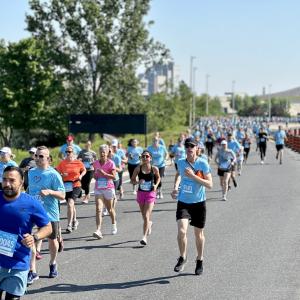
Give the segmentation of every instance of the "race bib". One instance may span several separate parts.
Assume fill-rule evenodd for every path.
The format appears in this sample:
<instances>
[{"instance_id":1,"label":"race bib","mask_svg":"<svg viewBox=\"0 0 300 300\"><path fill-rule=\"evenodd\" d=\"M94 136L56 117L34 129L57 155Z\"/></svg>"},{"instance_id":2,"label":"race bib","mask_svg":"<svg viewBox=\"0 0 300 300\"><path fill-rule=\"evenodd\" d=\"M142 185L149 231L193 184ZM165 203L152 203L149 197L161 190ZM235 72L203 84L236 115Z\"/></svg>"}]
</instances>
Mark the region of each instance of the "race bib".
<instances>
[{"instance_id":1,"label":"race bib","mask_svg":"<svg viewBox=\"0 0 300 300\"><path fill-rule=\"evenodd\" d=\"M152 187L152 182L150 181L145 181L141 183L140 184L140 189L143 191L151 191Z\"/></svg>"},{"instance_id":2,"label":"race bib","mask_svg":"<svg viewBox=\"0 0 300 300\"><path fill-rule=\"evenodd\" d=\"M68 192L74 191L73 190L73 182L64 182L65 191Z\"/></svg>"},{"instance_id":3,"label":"race bib","mask_svg":"<svg viewBox=\"0 0 300 300\"><path fill-rule=\"evenodd\" d=\"M15 249L17 243L18 235L5 232L0 230L0 254L10 257L14 257L13 256Z\"/></svg>"},{"instance_id":4,"label":"race bib","mask_svg":"<svg viewBox=\"0 0 300 300\"><path fill-rule=\"evenodd\" d=\"M90 162L86 161L84 163L85 168L89 169L90 167L91 169L91 165Z\"/></svg>"},{"instance_id":5,"label":"race bib","mask_svg":"<svg viewBox=\"0 0 300 300\"><path fill-rule=\"evenodd\" d=\"M187 184L183 184L182 188L182 192L184 193L191 194L193 193L193 186L191 184L185 183Z\"/></svg>"},{"instance_id":6,"label":"race bib","mask_svg":"<svg viewBox=\"0 0 300 300\"><path fill-rule=\"evenodd\" d=\"M261 138L260 140L261 142L265 142L265 138Z\"/></svg>"},{"instance_id":7,"label":"race bib","mask_svg":"<svg viewBox=\"0 0 300 300\"><path fill-rule=\"evenodd\" d=\"M103 189L107 188L108 182L106 178L98 178L97 181L97 188L99 189Z\"/></svg>"},{"instance_id":8,"label":"race bib","mask_svg":"<svg viewBox=\"0 0 300 300\"><path fill-rule=\"evenodd\" d=\"M230 163L228 162L222 162L219 167L221 169L228 169L230 165Z\"/></svg>"}]
</instances>

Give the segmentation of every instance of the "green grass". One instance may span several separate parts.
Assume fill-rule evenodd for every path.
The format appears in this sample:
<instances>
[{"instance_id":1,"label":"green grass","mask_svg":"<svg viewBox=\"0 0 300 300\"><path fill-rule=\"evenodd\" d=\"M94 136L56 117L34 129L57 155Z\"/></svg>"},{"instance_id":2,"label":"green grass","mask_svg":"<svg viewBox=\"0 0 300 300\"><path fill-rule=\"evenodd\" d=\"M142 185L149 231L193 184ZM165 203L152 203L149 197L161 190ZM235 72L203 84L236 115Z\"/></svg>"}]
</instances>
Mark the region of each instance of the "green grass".
<instances>
[{"instance_id":1,"label":"green grass","mask_svg":"<svg viewBox=\"0 0 300 300\"><path fill-rule=\"evenodd\" d=\"M138 134L140 135L127 134L121 137L116 136L117 139L121 140L123 146L126 150L128 141L132 138L138 139L140 146L144 148L152 143L152 139L154 135L154 132L150 132L152 133L147 134L147 145L145 145L145 135ZM160 135L164 140L168 148L171 139L175 144L181 132L186 132L187 127L182 126L178 126L178 127L164 131L160 132ZM12 151L15 156L14 160L19 164L25 158L29 156L29 153L26 151L18 149L12 149ZM98 150L100 145L106 143L106 141L102 139L99 135L96 135L94 140L92 144L92 148L98 155ZM57 166L59 162L58 156L60 147L50 148L50 152L53 158L53 166ZM82 135L77 136L79 137L75 137L75 143L80 145L82 149L84 146L84 142L80 142L87 139Z\"/></svg>"}]
</instances>

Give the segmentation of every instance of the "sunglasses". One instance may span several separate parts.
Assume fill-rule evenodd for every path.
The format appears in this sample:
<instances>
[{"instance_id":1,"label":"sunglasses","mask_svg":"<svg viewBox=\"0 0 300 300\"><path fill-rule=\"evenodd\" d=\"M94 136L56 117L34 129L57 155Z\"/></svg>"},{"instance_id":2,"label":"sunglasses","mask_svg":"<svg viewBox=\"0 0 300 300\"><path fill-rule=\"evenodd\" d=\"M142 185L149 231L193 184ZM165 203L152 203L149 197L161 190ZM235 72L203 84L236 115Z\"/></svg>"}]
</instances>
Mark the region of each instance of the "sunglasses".
<instances>
[{"instance_id":1,"label":"sunglasses","mask_svg":"<svg viewBox=\"0 0 300 300\"><path fill-rule=\"evenodd\" d=\"M149 158L151 156L149 155L143 155L140 157L145 158Z\"/></svg>"},{"instance_id":2,"label":"sunglasses","mask_svg":"<svg viewBox=\"0 0 300 300\"><path fill-rule=\"evenodd\" d=\"M39 158L42 159L46 156L42 155L35 155L35 158Z\"/></svg>"},{"instance_id":3,"label":"sunglasses","mask_svg":"<svg viewBox=\"0 0 300 300\"><path fill-rule=\"evenodd\" d=\"M74 151L65 151L65 153L72 153Z\"/></svg>"},{"instance_id":4,"label":"sunglasses","mask_svg":"<svg viewBox=\"0 0 300 300\"><path fill-rule=\"evenodd\" d=\"M187 144L186 143L185 148L194 148L196 146L192 144Z\"/></svg>"}]
</instances>

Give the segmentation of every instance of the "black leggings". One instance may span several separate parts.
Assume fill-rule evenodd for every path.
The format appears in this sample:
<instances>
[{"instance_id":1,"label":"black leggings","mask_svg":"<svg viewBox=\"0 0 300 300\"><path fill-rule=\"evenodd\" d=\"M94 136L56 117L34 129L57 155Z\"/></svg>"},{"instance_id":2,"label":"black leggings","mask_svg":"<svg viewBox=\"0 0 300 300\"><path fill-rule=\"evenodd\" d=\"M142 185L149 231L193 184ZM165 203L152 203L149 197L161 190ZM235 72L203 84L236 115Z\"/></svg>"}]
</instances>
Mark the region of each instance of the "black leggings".
<instances>
[{"instance_id":1,"label":"black leggings","mask_svg":"<svg viewBox=\"0 0 300 300\"><path fill-rule=\"evenodd\" d=\"M250 148L244 148L245 161L246 160L248 159L249 151L250 153Z\"/></svg>"},{"instance_id":2,"label":"black leggings","mask_svg":"<svg viewBox=\"0 0 300 300\"><path fill-rule=\"evenodd\" d=\"M90 193L90 184L94 174L94 170L87 170L86 174L82 177L81 184L82 184L82 188L84 191L86 196L87 195Z\"/></svg>"},{"instance_id":3,"label":"black leggings","mask_svg":"<svg viewBox=\"0 0 300 300\"><path fill-rule=\"evenodd\" d=\"M161 188L162 184L162 177L164 177L165 171L165 167L161 167L160 169L159 167L160 180L160 184L159 182L158 188Z\"/></svg>"},{"instance_id":4,"label":"black leggings","mask_svg":"<svg viewBox=\"0 0 300 300\"><path fill-rule=\"evenodd\" d=\"M212 157L213 153L213 151L214 143L212 142L206 142L206 146L209 158L210 157Z\"/></svg>"},{"instance_id":5,"label":"black leggings","mask_svg":"<svg viewBox=\"0 0 300 300\"><path fill-rule=\"evenodd\" d=\"M264 160L265 155L266 157L266 152L267 144L265 143L259 143L259 148L260 152L261 160Z\"/></svg>"}]
</instances>

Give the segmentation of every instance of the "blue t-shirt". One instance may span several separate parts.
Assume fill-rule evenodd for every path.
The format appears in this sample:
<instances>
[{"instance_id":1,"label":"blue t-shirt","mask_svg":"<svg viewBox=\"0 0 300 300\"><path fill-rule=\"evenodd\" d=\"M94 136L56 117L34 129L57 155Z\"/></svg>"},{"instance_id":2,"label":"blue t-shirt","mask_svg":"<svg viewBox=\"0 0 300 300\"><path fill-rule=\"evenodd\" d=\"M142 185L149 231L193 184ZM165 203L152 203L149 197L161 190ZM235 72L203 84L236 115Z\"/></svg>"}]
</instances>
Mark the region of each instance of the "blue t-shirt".
<instances>
[{"instance_id":1,"label":"blue t-shirt","mask_svg":"<svg viewBox=\"0 0 300 300\"><path fill-rule=\"evenodd\" d=\"M179 159L184 159L186 157L186 153L185 148L183 144L181 145L178 144L174 145L174 146L172 150L173 155L174 153L175 159L176 160L174 160L177 165Z\"/></svg>"},{"instance_id":2,"label":"blue t-shirt","mask_svg":"<svg viewBox=\"0 0 300 300\"><path fill-rule=\"evenodd\" d=\"M180 187L178 196L178 200L185 203L194 203L203 202L206 200L205 187L199 183L185 175L185 168L191 168L186 159L179 160L177 165L179 174L181 177ZM210 168L207 162L202 159L198 158L192 165L195 171L202 171L204 175L210 174Z\"/></svg>"},{"instance_id":3,"label":"blue t-shirt","mask_svg":"<svg viewBox=\"0 0 300 300\"><path fill-rule=\"evenodd\" d=\"M135 147L129 146L127 150L128 159L128 163L133 165L137 165L140 164L140 157L143 151L143 148L141 147Z\"/></svg>"},{"instance_id":4,"label":"blue t-shirt","mask_svg":"<svg viewBox=\"0 0 300 300\"><path fill-rule=\"evenodd\" d=\"M18 166L16 162L12 160L7 161L9 162L4 162L0 161L0 183L2 183L3 179L2 179L4 171L5 168L9 166L16 166L16 167Z\"/></svg>"},{"instance_id":5,"label":"blue t-shirt","mask_svg":"<svg viewBox=\"0 0 300 300\"><path fill-rule=\"evenodd\" d=\"M80 146L76 145L77 144L72 144L71 147L72 147L74 152L76 156L80 153L81 149ZM60 149L60 151L63 155L64 158L66 155L65 150L66 152L66 148L69 146L66 142L66 144L62 145Z\"/></svg>"},{"instance_id":6,"label":"blue t-shirt","mask_svg":"<svg viewBox=\"0 0 300 300\"><path fill-rule=\"evenodd\" d=\"M147 150L151 153L152 157L152 165L157 166L155 167L161 168L165 166L165 160L167 153L167 151L165 147L161 145L158 145L158 147L153 147L155 146L151 145L149 146L148 146Z\"/></svg>"},{"instance_id":7,"label":"blue t-shirt","mask_svg":"<svg viewBox=\"0 0 300 300\"><path fill-rule=\"evenodd\" d=\"M232 150L235 154L239 153L240 149L241 149L241 145L235 140L230 140L232 141L228 141L228 148Z\"/></svg>"},{"instance_id":8,"label":"blue t-shirt","mask_svg":"<svg viewBox=\"0 0 300 300\"><path fill-rule=\"evenodd\" d=\"M43 227L49 223L49 220L45 211L40 202L31 196L25 193L21 193L19 197L13 201L7 201L3 196L3 192L0 190L0 266L9 269L28 270L29 268L30 256L31 250L22 244L20 241L24 239L23 235L27 233L31 234L33 226Z\"/></svg>"},{"instance_id":9,"label":"blue t-shirt","mask_svg":"<svg viewBox=\"0 0 300 300\"><path fill-rule=\"evenodd\" d=\"M28 193L33 196L40 200L44 207L51 222L55 222L59 221L59 203L58 199L50 195L45 197L40 197L40 191L43 189L52 189L50 190L65 192L65 188L63 183L62 178L58 172L51 167L49 167L45 170L38 168L34 168L29 170L28 177L28 182L29 184L28 189Z\"/></svg>"},{"instance_id":10,"label":"blue t-shirt","mask_svg":"<svg viewBox=\"0 0 300 300\"><path fill-rule=\"evenodd\" d=\"M116 153L111 157L111 160L116 164L114 165L118 168L121 168L121 163L122 161L120 156ZM115 181L119 180L119 176L117 171L116 174L116 176L114 180Z\"/></svg>"},{"instance_id":11,"label":"blue t-shirt","mask_svg":"<svg viewBox=\"0 0 300 300\"><path fill-rule=\"evenodd\" d=\"M275 144L278 145L284 145L285 140L286 136L286 134L284 130L279 130L281 131L276 131L274 135L275 140Z\"/></svg>"}]
</instances>

